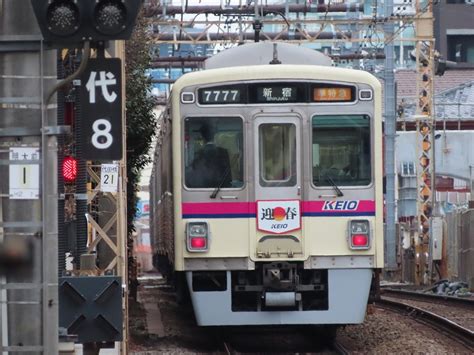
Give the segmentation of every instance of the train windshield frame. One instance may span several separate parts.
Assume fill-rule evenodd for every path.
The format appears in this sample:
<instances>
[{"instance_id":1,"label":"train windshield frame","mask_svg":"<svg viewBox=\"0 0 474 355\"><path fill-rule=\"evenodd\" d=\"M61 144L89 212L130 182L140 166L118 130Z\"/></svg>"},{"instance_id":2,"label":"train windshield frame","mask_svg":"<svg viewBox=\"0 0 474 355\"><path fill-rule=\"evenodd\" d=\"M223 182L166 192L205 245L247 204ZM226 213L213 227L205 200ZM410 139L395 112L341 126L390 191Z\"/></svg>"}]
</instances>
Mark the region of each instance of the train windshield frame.
<instances>
[{"instance_id":1,"label":"train windshield frame","mask_svg":"<svg viewBox=\"0 0 474 355\"><path fill-rule=\"evenodd\" d=\"M371 120L369 115L360 114L352 115L313 115L312 120L312 181L315 188L332 187L331 180L339 186L369 186L372 182L372 163Z\"/></svg>"},{"instance_id":2,"label":"train windshield frame","mask_svg":"<svg viewBox=\"0 0 474 355\"><path fill-rule=\"evenodd\" d=\"M242 117L234 116L202 116L198 117L186 117L184 121L184 187L191 189L213 189L219 187L223 189L242 189L244 185L244 162L243 121Z\"/></svg>"}]
</instances>

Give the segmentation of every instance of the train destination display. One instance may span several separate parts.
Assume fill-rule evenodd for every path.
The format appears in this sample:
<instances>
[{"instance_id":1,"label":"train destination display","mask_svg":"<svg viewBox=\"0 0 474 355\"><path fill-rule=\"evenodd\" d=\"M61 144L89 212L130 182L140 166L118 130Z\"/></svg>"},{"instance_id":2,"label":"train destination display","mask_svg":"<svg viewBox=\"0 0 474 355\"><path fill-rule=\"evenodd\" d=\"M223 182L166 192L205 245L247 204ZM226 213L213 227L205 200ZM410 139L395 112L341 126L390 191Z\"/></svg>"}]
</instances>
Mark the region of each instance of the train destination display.
<instances>
[{"instance_id":1,"label":"train destination display","mask_svg":"<svg viewBox=\"0 0 474 355\"><path fill-rule=\"evenodd\" d=\"M198 102L202 105L251 104L274 104L297 103L325 103L332 102L339 103L356 101L356 87L353 86L329 83L269 82L263 83L254 83L235 85L217 86L198 89Z\"/></svg>"}]
</instances>

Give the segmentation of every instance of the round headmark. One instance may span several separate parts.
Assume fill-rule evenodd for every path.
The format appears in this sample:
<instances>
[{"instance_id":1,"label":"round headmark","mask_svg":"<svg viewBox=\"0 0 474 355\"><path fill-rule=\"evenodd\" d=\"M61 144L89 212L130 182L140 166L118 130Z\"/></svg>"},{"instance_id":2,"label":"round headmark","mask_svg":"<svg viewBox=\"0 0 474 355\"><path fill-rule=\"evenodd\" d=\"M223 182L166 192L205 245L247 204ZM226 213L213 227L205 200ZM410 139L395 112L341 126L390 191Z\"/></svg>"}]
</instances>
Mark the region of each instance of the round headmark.
<instances>
[{"instance_id":1,"label":"round headmark","mask_svg":"<svg viewBox=\"0 0 474 355\"><path fill-rule=\"evenodd\" d=\"M276 207L275 209L274 207L273 214L274 218L276 221L280 221L284 219L285 219L286 215L285 209L281 207Z\"/></svg>"}]
</instances>

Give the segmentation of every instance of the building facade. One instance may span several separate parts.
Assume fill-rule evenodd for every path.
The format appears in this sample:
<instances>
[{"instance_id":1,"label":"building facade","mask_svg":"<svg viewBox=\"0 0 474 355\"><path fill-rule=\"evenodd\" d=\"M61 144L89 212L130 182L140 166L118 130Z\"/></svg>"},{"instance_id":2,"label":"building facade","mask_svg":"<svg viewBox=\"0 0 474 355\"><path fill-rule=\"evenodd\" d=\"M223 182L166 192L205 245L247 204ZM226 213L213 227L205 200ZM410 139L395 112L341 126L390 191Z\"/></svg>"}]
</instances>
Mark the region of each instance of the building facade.
<instances>
[{"instance_id":1,"label":"building facade","mask_svg":"<svg viewBox=\"0 0 474 355\"><path fill-rule=\"evenodd\" d=\"M465 67L474 68L474 0L446 0L444 1L437 1L434 7L436 47L443 57L451 61L457 62L458 68Z\"/></svg>"}]
</instances>

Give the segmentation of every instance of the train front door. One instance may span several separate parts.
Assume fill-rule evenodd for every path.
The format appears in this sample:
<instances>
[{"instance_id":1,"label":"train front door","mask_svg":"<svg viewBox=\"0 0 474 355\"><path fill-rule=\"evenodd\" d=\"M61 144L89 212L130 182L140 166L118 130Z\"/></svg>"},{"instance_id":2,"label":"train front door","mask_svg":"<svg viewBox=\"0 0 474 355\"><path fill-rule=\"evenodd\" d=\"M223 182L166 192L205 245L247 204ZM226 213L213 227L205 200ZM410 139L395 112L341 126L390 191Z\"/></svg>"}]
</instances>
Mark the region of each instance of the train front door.
<instances>
[{"instance_id":1,"label":"train front door","mask_svg":"<svg viewBox=\"0 0 474 355\"><path fill-rule=\"evenodd\" d=\"M255 149L254 164L254 179L256 206L256 259L267 258L283 258L303 256L302 229L302 180L301 117L294 114L276 114L271 116L257 116L254 121L254 145Z\"/></svg>"}]
</instances>

